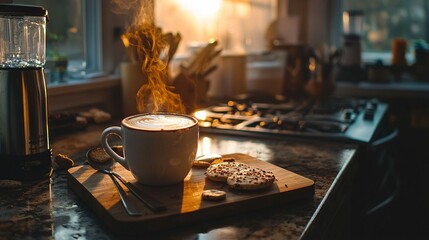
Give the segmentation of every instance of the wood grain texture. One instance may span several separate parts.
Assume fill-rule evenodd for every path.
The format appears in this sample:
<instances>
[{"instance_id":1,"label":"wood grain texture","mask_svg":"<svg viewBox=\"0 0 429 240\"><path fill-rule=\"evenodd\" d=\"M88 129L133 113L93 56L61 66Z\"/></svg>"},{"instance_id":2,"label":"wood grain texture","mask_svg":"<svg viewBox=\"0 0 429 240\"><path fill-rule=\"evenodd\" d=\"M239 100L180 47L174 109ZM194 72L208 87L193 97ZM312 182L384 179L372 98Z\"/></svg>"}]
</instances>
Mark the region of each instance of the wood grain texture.
<instances>
[{"instance_id":1,"label":"wood grain texture","mask_svg":"<svg viewBox=\"0 0 429 240\"><path fill-rule=\"evenodd\" d=\"M272 171L276 178L274 185L268 189L257 191L244 192L230 189L226 183L214 182L205 178L205 169L193 168L182 183L163 187L154 187L146 186L136 183L131 173L118 164L116 164L115 170L141 190L166 204L167 210L156 214L150 210L142 203L138 202L139 206L145 213L141 216L130 216L125 212L113 183L108 175L97 172L87 165L75 167L68 170L68 185L77 195L85 201L103 223L115 232L122 233L133 233L149 231L154 231L210 218L225 216L247 211L270 207L305 198L311 198L314 193L314 181L269 163L244 154L226 154L224 157L234 157L236 161L246 163L253 167L257 167ZM201 199L201 194L204 189L219 189L227 192L226 200L221 201L209 201ZM132 199L139 200L132 195Z\"/></svg>"}]
</instances>

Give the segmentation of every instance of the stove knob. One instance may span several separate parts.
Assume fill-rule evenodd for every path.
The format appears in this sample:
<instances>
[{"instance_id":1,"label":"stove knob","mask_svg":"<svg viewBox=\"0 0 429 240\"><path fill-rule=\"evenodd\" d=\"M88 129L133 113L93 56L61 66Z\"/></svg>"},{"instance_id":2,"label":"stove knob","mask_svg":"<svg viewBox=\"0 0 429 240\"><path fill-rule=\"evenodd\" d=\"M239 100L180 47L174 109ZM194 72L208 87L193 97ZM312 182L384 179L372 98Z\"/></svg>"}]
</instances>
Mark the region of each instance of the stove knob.
<instances>
[{"instance_id":1,"label":"stove knob","mask_svg":"<svg viewBox=\"0 0 429 240\"><path fill-rule=\"evenodd\" d=\"M353 112L357 114L361 111L362 107L360 106L356 106L353 108Z\"/></svg>"},{"instance_id":2,"label":"stove knob","mask_svg":"<svg viewBox=\"0 0 429 240\"><path fill-rule=\"evenodd\" d=\"M373 105L369 102L368 101L365 107L365 111L369 110L370 111L374 111L375 109Z\"/></svg>"},{"instance_id":3,"label":"stove knob","mask_svg":"<svg viewBox=\"0 0 429 240\"><path fill-rule=\"evenodd\" d=\"M374 110L377 109L378 105L378 100L376 99L372 99L371 101L370 99L370 104L373 110L374 108Z\"/></svg>"},{"instance_id":4,"label":"stove knob","mask_svg":"<svg viewBox=\"0 0 429 240\"><path fill-rule=\"evenodd\" d=\"M347 120L351 120L354 112L353 110L345 110L344 113L344 119Z\"/></svg>"},{"instance_id":5,"label":"stove knob","mask_svg":"<svg viewBox=\"0 0 429 240\"><path fill-rule=\"evenodd\" d=\"M370 121L374 119L375 111L370 109L366 109L368 110L365 110L363 118L365 119L363 120L368 120Z\"/></svg>"}]
</instances>

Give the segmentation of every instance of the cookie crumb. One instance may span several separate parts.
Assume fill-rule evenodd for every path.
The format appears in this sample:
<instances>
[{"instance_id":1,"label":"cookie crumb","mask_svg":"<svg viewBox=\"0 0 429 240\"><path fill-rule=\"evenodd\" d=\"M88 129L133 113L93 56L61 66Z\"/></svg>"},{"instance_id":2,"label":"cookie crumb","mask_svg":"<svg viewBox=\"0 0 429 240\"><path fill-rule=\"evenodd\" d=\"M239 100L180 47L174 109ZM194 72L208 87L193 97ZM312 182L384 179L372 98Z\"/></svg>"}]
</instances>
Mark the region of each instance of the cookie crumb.
<instances>
[{"instance_id":1,"label":"cookie crumb","mask_svg":"<svg viewBox=\"0 0 429 240\"><path fill-rule=\"evenodd\" d=\"M217 201L222 200L226 198L226 192L221 190L213 189L209 189L207 190L203 190L202 195L202 199L214 201Z\"/></svg>"},{"instance_id":2,"label":"cookie crumb","mask_svg":"<svg viewBox=\"0 0 429 240\"><path fill-rule=\"evenodd\" d=\"M235 162L235 159L230 157L225 157L227 158L222 158L223 162Z\"/></svg>"},{"instance_id":3,"label":"cookie crumb","mask_svg":"<svg viewBox=\"0 0 429 240\"><path fill-rule=\"evenodd\" d=\"M208 168L211 164L209 162L201 161L194 161L192 166L194 167L201 168Z\"/></svg>"},{"instance_id":4,"label":"cookie crumb","mask_svg":"<svg viewBox=\"0 0 429 240\"><path fill-rule=\"evenodd\" d=\"M197 161L204 161L210 163L212 163L214 161L222 158L222 156L218 154L212 153L208 153L210 154L205 154L197 157L196 160Z\"/></svg>"},{"instance_id":5,"label":"cookie crumb","mask_svg":"<svg viewBox=\"0 0 429 240\"><path fill-rule=\"evenodd\" d=\"M66 155L62 154L58 154L55 158L54 160L56 164L60 170L66 170L74 166L74 162L71 158Z\"/></svg>"}]
</instances>

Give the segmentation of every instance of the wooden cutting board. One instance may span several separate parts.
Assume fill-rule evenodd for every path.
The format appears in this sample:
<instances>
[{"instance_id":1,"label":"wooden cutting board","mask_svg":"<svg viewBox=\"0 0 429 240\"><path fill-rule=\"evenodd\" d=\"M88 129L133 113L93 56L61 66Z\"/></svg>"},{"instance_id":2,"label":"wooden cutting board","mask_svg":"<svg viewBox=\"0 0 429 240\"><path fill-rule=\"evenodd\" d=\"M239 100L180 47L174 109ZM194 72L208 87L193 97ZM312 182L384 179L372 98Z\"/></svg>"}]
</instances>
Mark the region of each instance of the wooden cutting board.
<instances>
[{"instance_id":1,"label":"wooden cutting board","mask_svg":"<svg viewBox=\"0 0 429 240\"><path fill-rule=\"evenodd\" d=\"M157 230L190 223L238 213L253 210L280 205L299 199L311 198L314 194L314 181L269 163L244 154L226 154L224 157L233 157L238 162L246 163L253 167L257 167L271 171L275 174L276 182L271 188L260 191L246 192L229 189L226 183L213 182L205 178L205 169L193 168L182 183L164 187L150 187L136 183L131 173L118 164L116 164L115 170L141 190L166 204L167 210L157 213L152 212L143 203L138 202L139 206L145 213L140 216L130 216L125 212L116 189L113 183L108 175L97 172L87 165L75 167L68 170L68 183L70 188L87 203L97 216L112 230L119 233L133 233ZM227 198L222 201L209 201L201 199L201 194L204 189L219 189L227 192ZM132 199L139 200L132 195Z\"/></svg>"}]
</instances>

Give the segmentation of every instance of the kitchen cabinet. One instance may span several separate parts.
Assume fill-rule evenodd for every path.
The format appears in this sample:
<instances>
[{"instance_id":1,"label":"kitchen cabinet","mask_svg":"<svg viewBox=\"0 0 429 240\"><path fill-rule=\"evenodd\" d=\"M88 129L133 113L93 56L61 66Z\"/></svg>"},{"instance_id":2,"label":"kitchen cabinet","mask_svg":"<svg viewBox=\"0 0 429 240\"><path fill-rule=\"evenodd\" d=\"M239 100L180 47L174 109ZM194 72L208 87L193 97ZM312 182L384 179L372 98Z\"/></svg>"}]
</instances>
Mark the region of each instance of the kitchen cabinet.
<instances>
[{"instance_id":1,"label":"kitchen cabinet","mask_svg":"<svg viewBox=\"0 0 429 240\"><path fill-rule=\"evenodd\" d=\"M389 214L395 214L397 218L396 223L388 227L388 231L395 229L416 229L404 235L409 239L418 238L425 235L428 231L424 221L421 216L426 216L429 212L429 208L427 204L429 193L427 186L429 182L426 176L429 166L427 159L429 159L429 155L427 150L429 146L429 83L426 81L410 81L412 80L383 83L375 83L364 81L357 83L351 83L337 82L335 96L350 98L352 97L372 99L370 98L376 98L389 104L389 113L386 119L389 125L396 127L400 131L394 147L394 154L389 160L395 164L396 174L400 183L400 192L396 198L395 208L391 210ZM391 221L391 218L385 216L378 222L385 221ZM410 219L405 222L404 219Z\"/></svg>"}]
</instances>

